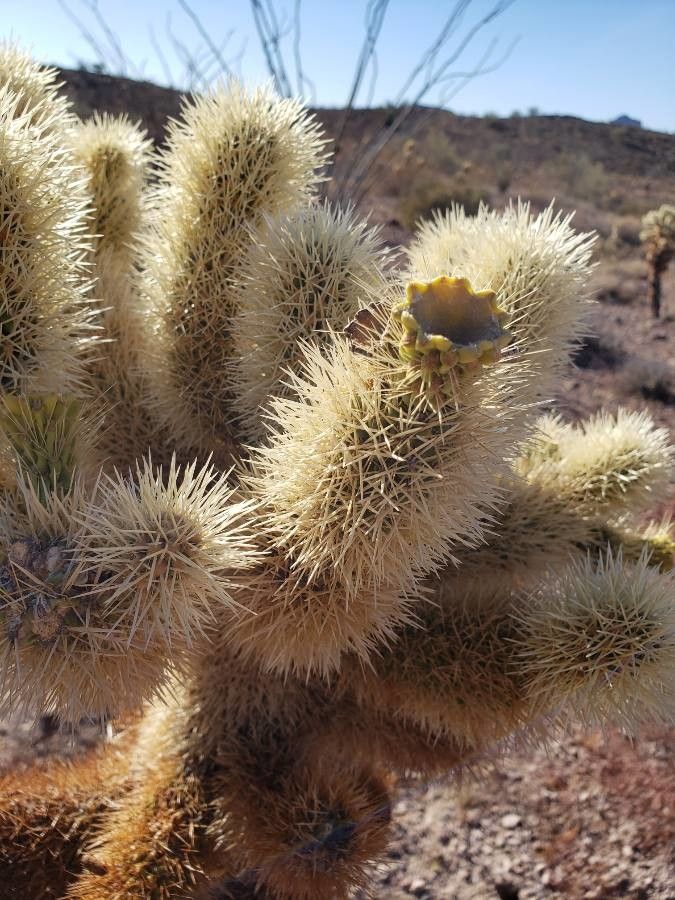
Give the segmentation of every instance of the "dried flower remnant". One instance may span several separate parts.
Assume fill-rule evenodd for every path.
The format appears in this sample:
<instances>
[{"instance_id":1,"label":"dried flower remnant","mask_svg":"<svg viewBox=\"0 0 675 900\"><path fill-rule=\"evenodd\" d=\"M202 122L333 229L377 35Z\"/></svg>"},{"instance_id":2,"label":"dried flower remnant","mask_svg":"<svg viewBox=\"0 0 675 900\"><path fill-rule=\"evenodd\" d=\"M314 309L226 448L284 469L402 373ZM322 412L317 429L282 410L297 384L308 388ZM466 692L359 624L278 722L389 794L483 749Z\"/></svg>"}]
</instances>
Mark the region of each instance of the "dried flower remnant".
<instances>
[{"instance_id":1,"label":"dried flower remnant","mask_svg":"<svg viewBox=\"0 0 675 900\"><path fill-rule=\"evenodd\" d=\"M495 292L490 290L474 291L467 279L440 276L429 282L412 282L407 285L405 300L393 307L393 318L403 326L404 332L399 344L399 352L402 359L417 364L427 378L436 373L442 376L455 367L475 367L496 362L513 336L503 327L507 317L505 312L498 306Z\"/></svg>"}]
</instances>

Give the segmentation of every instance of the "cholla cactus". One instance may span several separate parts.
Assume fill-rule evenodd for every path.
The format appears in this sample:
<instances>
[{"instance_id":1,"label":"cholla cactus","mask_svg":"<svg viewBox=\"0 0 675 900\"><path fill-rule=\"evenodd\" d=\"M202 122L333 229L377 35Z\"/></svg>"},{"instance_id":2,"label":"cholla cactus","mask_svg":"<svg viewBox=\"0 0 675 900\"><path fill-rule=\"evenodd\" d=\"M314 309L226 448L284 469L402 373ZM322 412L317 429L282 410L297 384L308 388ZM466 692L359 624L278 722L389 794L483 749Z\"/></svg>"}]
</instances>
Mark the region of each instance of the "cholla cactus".
<instances>
[{"instance_id":1,"label":"cholla cactus","mask_svg":"<svg viewBox=\"0 0 675 900\"><path fill-rule=\"evenodd\" d=\"M290 217L286 211L275 219L268 219L252 245L239 276L242 284L238 300L238 313L233 322L235 357L232 367L237 404L240 408L242 432L258 440L265 434L265 423L262 412L272 397L294 396L288 375L302 360L303 340L325 341L331 330L340 331L357 314L365 293L384 286L382 275L387 256L379 240L377 231L356 218L353 210L335 211L326 203L303 207Z\"/></svg>"},{"instance_id":2,"label":"cholla cactus","mask_svg":"<svg viewBox=\"0 0 675 900\"><path fill-rule=\"evenodd\" d=\"M650 211L643 217L640 238L644 245L648 272L649 298L653 314L657 319L660 315L661 303L661 278L675 252L675 206L664 204L659 209Z\"/></svg>"},{"instance_id":3,"label":"cholla cactus","mask_svg":"<svg viewBox=\"0 0 675 900\"><path fill-rule=\"evenodd\" d=\"M277 99L265 88L249 96L235 83L185 107L183 121L171 126L167 148L159 159L158 184L150 198L152 222L143 242L141 287L148 327L145 361L150 389L148 403L174 443L189 453L195 449L229 459L233 435L233 399L231 365L234 354L232 322L238 310L236 272L253 239L252 230L267 216L305 203L317 178L314 170L325 160L316 125L295 101Z\"/></svg>"},{"instance_id":4,"label":"cholla cactus","mask_svg":"<svg viewBox=\"0 0 675 900\"><path fill-rule=\"evenodd\" d=\"M0 710L51 713L70 721L93 715L119 732L94 753L34 776L8 774L0 784L0 882L10 898L257 898L299 900L349 896L386 850L393 773L443 773L479 759L514 736L543 741L570 717L626 727L672 717L675 682L674 542L667 522L645 523L651 499L667 485L674 457L665 434L640 413L601 414L579 425L536 414L583 328L592 241L550 210L534 218L525 205L468 218L459 209L423 228L409 252L408 272L394 272L376 234L349 211L332 210L312 196L325 156L317 127L298 105L233 85L187 104L160 157L156 187L143 187L150 154L143 136L125 121L79 124L53 89L53 77L10 48L0 59L0 203L2 359L0 545Z\"/></svg>"},{"instance_id":5,"label":"cholla cactus","mask_svg":"<svg viewBox=\"0 0 675 900\"><path fill-rule=\"evenodd\" d=\"M143 375L142 352L143 315L135 300L134 285L139 262L138 236L145 216L144 187L149 175L150 145L144 133L124 117L95 116L91 121L74 125L70 130L69 141L75 160L84 170L91 213L88 224L93 247L91 257L95 278L91 292L99 300L96 319L97 339L86 363L86 382L93 401L101 411L105 410L105 427L98 439L99 452L108 467L129 468L152 447L157 459L168 461L161 452L162 433L151 418L145 404L148 387ZM100 351L105 341L105 353Z\"/></svg>"}]
</instances>

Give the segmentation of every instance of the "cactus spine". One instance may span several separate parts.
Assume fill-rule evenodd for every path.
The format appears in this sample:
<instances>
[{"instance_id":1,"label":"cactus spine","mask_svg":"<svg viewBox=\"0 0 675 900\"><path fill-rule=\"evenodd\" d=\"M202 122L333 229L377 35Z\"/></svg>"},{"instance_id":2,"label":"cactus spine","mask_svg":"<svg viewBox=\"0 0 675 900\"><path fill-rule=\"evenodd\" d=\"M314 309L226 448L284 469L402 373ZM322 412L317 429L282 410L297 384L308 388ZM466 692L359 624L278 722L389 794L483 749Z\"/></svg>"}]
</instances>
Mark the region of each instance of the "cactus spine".
<instances>
[{"instance_id":1,"label":"cactus spine","mask_svg":"<svg viewBox=\"0 0 675 900\"><path fill-rule=\"evenodd\" d=\"M178 447L227 454L232 434L232 393L229 375L233 358L232 321L238 310L235 273L263 217L301 204L318 180L315 171L324 161L323 146L315 124L295 101L279 101L265 88L248 96L239 85L234 83L183 108L183 120L170 128L167 148L159 160L158 186L151 196L152 222L144 243L142 289L146 299L149 336L147 349L156 349L147 359L151 407Z\"/></svg>"}]
</instances>

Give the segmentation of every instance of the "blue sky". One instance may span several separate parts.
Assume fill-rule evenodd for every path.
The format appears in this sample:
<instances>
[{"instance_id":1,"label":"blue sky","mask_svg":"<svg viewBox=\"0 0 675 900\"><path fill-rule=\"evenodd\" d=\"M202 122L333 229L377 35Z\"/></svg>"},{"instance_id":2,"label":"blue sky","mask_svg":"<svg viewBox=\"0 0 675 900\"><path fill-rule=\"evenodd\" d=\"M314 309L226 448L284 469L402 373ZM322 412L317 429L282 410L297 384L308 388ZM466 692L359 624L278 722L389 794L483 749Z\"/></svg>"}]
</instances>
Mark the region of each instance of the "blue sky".
<instances>
[{"instance_id":1,"label":"blue sky","mask_svg":"<svg viewBox=\"0 0 675 900\"><path fill-rule=\"evenodd\" d=\"M472 80L447 104L455 113L509 113L534 107L545 113L565 113L603 122L625 113L642 120L645 127L675 133L675 0L516 0L512 6L477 37L457 63L460 72L474 67L493 38L500 40L497 55L518 37L518 45L497 71ZM320 105L343 105L362 36L366 0L303 0L301 46L305 67L315 84ZM150 81L166 82L163 66L151 43L151 28L177 81L182 67L165 29L168 15L174 35L192 52L203 44L195 28L176 0L97 0L106 22L119 35L125 54ZM378 78L372 102L379 104L394 100L409 70L435 36L453 4L452 0L392 0L379 43ZM80 61L93 62L94 53L57 0L0 0L0 36L17 38L41 60L73 67ZM215 41L234 31L223 53L228 60L240 56L234 67L249 83L265 79L266 71L247 0L191 0L190 5ZM101 35L83 0L66 0L68 5L94 33ZM474 0L465 16L465 29L492 6L490 0ZM278 0L277 7L293 12L294 0ZM438 102L438 91L425 98L429 104Z\"/></svg>"}]
</instances>

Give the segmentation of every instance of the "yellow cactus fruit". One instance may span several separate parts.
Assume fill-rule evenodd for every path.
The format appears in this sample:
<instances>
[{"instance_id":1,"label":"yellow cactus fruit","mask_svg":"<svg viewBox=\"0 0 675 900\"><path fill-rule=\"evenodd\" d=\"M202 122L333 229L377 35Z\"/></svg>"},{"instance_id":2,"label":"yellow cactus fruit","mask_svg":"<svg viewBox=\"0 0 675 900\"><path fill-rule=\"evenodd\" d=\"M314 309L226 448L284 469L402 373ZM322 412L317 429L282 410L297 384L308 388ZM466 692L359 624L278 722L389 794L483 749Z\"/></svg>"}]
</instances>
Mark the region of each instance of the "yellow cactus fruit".
<instances>
[{"instance_id":1,"label":"yellow cactus fruit","mask_svg":"<svg viewBox=\"0 0 675 900\"><path fill-rule=\"evenodd\" d=\"M670 721L675 697L675 583L672 573L662 574L649 565L649 552L645 551L635 563L624 563L622 555L609 552L595 562L590 558L572 565L550 585L542 587L520 611L523 635L519 644L519 668L528 681L528 693L542 709L558 708L563 704L585 722L594 724L612 722L632 731L641 723Z\"/></svg>"},{"instance_id":2,"label":"yellow cactus fruit","mask_svg":"<svg viewBox=\"0 0 675 900\"><path fill-rule=\"evenodd\" d=\"M233 377L242 430L254 439L264 435L263 411L272 396L294 396L287 374L300 363L303 341L327 342L331 330L339 331L358 312L367 293L376 293L384 284L383 270L388 259L376 229L357 219L352 209L334 209L326 203L311 205L291 215L287 213L265 222L250 249L242 269L238 314L233 323L237 362Z\"/></svg>"},{"instance_id":3,"label":"yellow cactus fruit","mask_svg":"<svg viewBox=\"0 0 675 900\"><path fill-rule=\"evenodd\" d=\"M2 257L0 272L0 329L2 333L2 353L0 357L0 390L10 393L75 393L81 378L81 354L93 338L90 326L91 314L83 304L89 285L85 262L89 247L85 226L86 202L82 184L67 151L55 142L48 129L49 117L56 115L45 99L40 107L45 114L33 123L28 114L18 115L21 98L6 88L0 88L0 249Z\"/></svg>"},{"instance_id":4,"label":"yellow cactus fruit","mask_svg":"<svg viewBox=\"0 0 675 900\"><path fill-rule=\"evenodd\" d=\"M399 345L399 352L403 360L417 363L424 378L434 373L444 375L455 366L480 365L496 362L502 349L510 342L511 336L503 327L507 315L498 306L495 293L489 290L474 292L467 279L440 276L429 282L412 282L407 285L405 300L394 306L392 316L403 326L404 334Z\"/></svg>"},{"instance_id":5,"label":"yellow cactus fruit","mask_svg":"<svg viewBox=\"0 0 675 900\"><path fill-rule=\"evenodd\" d=\"M0 397L0 430L10 442L16 463L31 483L38 496L45 501L48 494L55 492L62 495L68 492L75 476L76 467L81 466L85 454L80 453L83 437L82 402L72 398L63 398L56 395L22 397L6 394Z\"/></svg>"},{"instance_id":6,"label":"yellow cactus fruit","mask_svg":"<svg viewBox=\"0 0 675 900\"><path fill-rule=\"evenodd\" d=\"M556 378L567 361L578 337L584 333L584 320L591 303L588 280L591 269L590 257L594 235L573 232L570 224L571 216L555 213L552 206L537 216L532 214L528 204L519 202L501 212L493 211L482 205L475 217L467 216L460 206L421 225L416 241L409 250L409 276L412 281L428 281L444 273L449 276L466 278L477 292L494 291L501 307L508 317L508 328L513 337L509 352L521 367L527 360L527 370L517 391L522 402L548 399Z\"/></svg>"},{"instance_id":7,"label":"yellow cactus fruit","mask_svg":"<svg viewBox=\"0 0 675 900\"><path fill-rule=\"evenodd\" d=\"M149 408L169 431L176 446L191 452L194 448L218 452L231 433L233 413L231 375L233 357L232 318L238 314L238 268L251 243L251 231L261 224L263 217L306 203L317 178L315 170L326 159L316 123L296 101L279 99L265 87L249 95L235 82L183 107L183 121L172 124L167 147L160 160L157 188L151 197L152 221L143 252L144 271L141 286L147 302L150 333L146 363L150 387Z\"/></svg>"}]
</instances>

